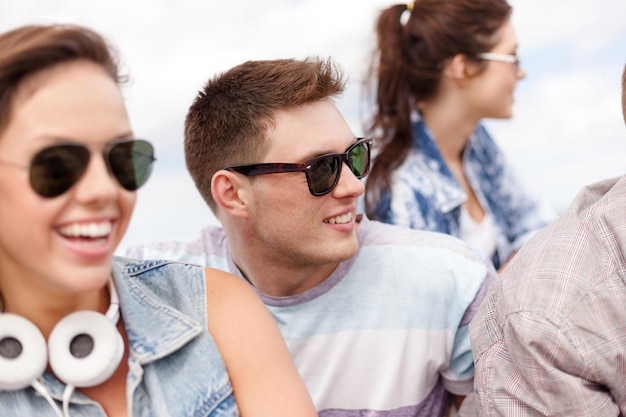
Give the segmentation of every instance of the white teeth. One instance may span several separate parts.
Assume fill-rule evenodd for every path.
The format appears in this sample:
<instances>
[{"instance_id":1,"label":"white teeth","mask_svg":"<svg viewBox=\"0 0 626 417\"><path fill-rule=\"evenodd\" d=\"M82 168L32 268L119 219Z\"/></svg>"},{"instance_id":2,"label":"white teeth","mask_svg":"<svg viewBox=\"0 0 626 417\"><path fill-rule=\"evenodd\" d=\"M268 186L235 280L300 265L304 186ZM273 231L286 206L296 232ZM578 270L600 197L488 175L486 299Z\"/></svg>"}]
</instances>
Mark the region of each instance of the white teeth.
<instances>
[{"instance_id":1,"label":"white teeth","mask_svg":"<svg viewBox=\"0 0 626 417\"><path fill-rule=\"evenodd\" d=\"M352 213L348 213L343 215L328 219L327 222L331 224L344 224L350 222L352 219Z\"/></svg>"},{"instance_id":2,"label":"white teeth","mask_svg":"<svg viewBox=\"0 0 626 417\"><path fill-rule=\"evenodd\" d=\"M100 238L105 237L112 231L112 224L108 221L103 222L93 223L75 223L64 226L59 229L60 233L68 237L77 237Z\"/></svg>"}]
</instances>

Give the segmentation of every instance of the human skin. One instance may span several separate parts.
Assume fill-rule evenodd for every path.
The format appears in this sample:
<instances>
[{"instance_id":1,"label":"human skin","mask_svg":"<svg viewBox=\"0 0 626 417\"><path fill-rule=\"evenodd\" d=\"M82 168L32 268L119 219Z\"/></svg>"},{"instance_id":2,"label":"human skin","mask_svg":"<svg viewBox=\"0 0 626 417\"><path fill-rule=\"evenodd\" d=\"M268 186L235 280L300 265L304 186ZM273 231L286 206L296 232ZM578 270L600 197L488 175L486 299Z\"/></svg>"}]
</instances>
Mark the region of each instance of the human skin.
<instances>
[{"instance_id":1,"label":"human skin","mask_svg":"<svg viewBox=\"0 0 626 417\"><path fill-rule=\"evenodd\" d=\"M241 244L233 241L231 245L234 261L258 289L268 295L281 296L297 294L318 284L327 278L340 262L355 255L359 247L357 235L357 198L365 191L361 180L356 178L344 162L338 184L329 194L314 197L309 191L304 173L283 173L250 177L224 170L218 171L213 179L214 195L224 214L220 217L226 229L236 227L239 231L229 234L234 239L242 238ZM328 153L342 153L357 140L334 104L328 99L276 112L272 129L267 132L268 142L267 151L258 162L280 162L301 163L311 158Z\"/></svg>"}]
</instances>

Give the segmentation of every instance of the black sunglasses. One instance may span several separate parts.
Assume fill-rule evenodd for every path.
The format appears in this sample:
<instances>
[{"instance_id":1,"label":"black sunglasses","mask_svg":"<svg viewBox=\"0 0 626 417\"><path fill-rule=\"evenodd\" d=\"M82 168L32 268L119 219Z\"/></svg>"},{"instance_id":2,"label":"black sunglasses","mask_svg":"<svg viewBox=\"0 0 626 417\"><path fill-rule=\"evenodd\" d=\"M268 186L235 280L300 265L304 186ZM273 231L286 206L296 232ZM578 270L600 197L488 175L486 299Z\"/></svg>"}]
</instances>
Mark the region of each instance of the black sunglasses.
<instances>
[{"instance_id":1,"label":"black sunglasses","mask_svg":"<svg viewBox=\"0 0 626 417\"><path fill-rule=\"evenodd\" d=\"M311 194L315 196L322 196L332 191L338 183L342 169L343 162L345 162L353 174L359 179L364 177L369 173L371 139L360 138L343 153L335 153L322 155L311 159L301 164L283 163L271 163L236 165L227 166L223 169L240 173L247 176L253 176L278 173L297 172L304 172L306 176L308 187Z\"/></svg>"},{"instance_id":2,"label":"black sunglasses","mask_svg":"<svg viewBox=\"0 0 626 417\"><path fill-rule=\"evenodd\" d=\"M62 144L44 148L35 154L29 167L24 167L8 162L0 161L0 163L29 170L30 183L34 191L41 196L47 198L52 198L63 194L76 184L85 172L89 162L91 153L89 149L83 145L77 144ZM150 142L143 140L130 140L128 141L111 143L106 146L103 152L103 156L109 171L124 189L131 191L136 190L146 182L150 175L154 159L154 149Z\"/></svg>"}]
</instances>

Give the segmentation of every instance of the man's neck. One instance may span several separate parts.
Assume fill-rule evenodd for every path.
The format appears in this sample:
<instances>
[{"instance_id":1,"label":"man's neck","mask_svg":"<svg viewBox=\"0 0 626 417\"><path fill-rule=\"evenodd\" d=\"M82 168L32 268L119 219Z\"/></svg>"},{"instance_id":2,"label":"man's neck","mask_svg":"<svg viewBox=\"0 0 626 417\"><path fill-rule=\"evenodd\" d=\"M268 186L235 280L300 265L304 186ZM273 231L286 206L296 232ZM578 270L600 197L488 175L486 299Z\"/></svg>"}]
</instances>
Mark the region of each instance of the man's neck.
<instances>
[{"instance_id":1,"label":"man's neck","mask_svg":"<svg viewBox=\"0 0 626 417\"><path fill-rule=\"evenodd\" d=\"M318 285L326 280L338 266L338 263L323 265L313 265L309 266L297 265L292 266L284 264L279 265L264 259L255 259L255 256L237 256L238 254L233 253L233 260L246 280L260 292L265 295L276 297L286 297L300 294Z\"/></svg>"}]
</instances>

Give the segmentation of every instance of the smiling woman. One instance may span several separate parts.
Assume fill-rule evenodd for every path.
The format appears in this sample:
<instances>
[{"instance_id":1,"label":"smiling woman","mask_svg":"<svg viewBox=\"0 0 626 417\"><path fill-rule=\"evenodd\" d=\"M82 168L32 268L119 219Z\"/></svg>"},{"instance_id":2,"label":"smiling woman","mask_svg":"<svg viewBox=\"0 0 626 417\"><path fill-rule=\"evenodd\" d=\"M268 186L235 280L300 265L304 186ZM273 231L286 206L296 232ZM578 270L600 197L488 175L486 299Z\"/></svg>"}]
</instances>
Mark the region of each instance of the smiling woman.
<instances>
[{"instance_id":1,"label":"smiling woman","mask_svg":"<svg viewBox=\"0 0 626 417\"><path fill-rule=\"evenodd\" d=\"M137 189L147 182L155 158L151 142L135 138L120 89L116 58L101 36L85 27L62 25L22 27L0 35L0 407L3 415L108 416L152 415L261 416L315 416L315 410L274 322L257 295L240 280L220 271L168 261L134 261L113 255L128 226L135 203Z\"/></svg>"}]
</instances>

